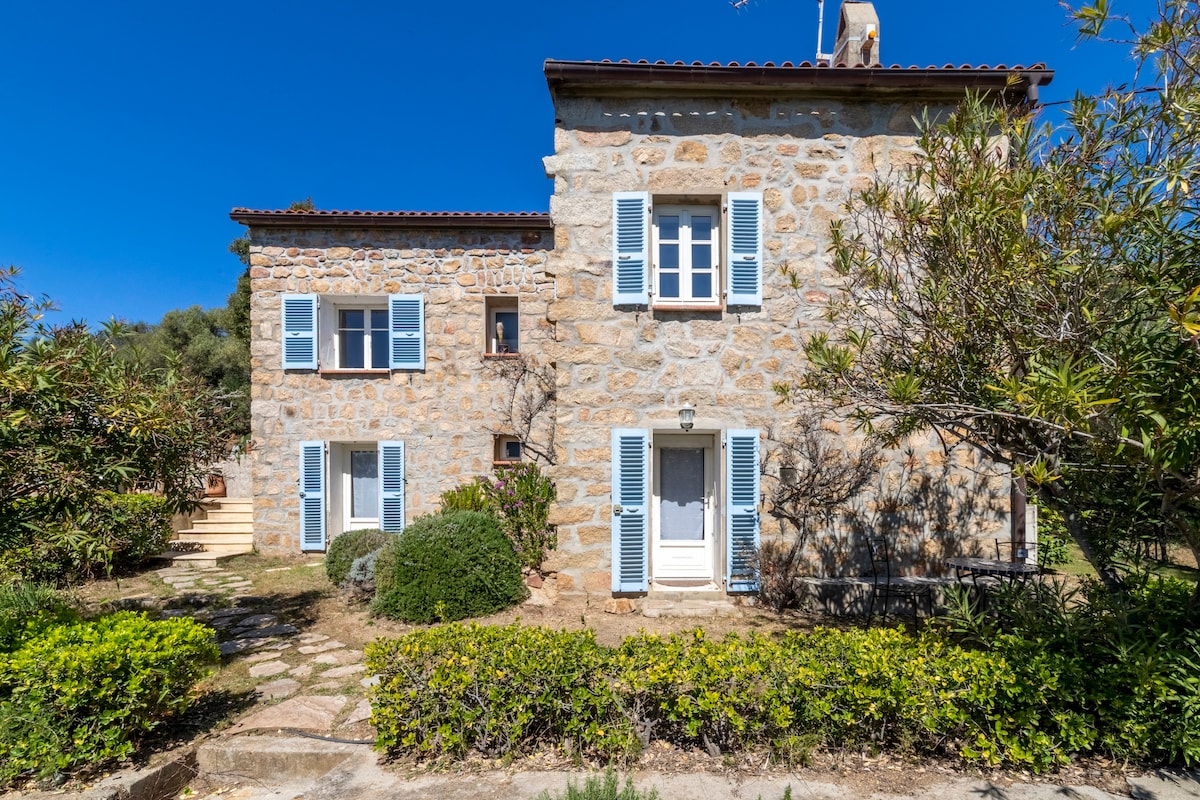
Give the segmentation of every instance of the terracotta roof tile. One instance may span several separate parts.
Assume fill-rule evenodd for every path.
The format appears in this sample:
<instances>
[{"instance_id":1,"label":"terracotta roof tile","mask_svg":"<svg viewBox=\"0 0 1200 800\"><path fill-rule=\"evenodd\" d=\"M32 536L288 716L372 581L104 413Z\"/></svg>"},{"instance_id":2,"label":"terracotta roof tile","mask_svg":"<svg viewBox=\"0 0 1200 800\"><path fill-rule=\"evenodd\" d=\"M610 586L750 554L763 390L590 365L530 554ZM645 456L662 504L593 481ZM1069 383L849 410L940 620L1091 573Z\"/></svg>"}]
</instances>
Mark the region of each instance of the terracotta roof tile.
<instances>
[{"instance_id":1,"label":"terracotta roof tile","mask_svg":"<svg viewBox=\"0 0 1200 800\"><path fill-rule=\"evenodd\" d=\"M671 62L638 60L564 61L549 59L544 62L544 73L551 92L632 89L674 94L682 85L707 92L726 91L773 93L781 90L805 93L838 93L846 91L896 93L906 92L933 97L948 97L969 88L1019 95L1029 88L1049 84L1055 75L1043 62L1027 66L948 64L942 66L892 65L857 66L814 64L808 61L758 64L754 62ZM1008 80L1014 72L1022 79L1013 84Z\"/></svg>"},{"instance_id":2,"label":"terracotta roof tile","mask_svg":"<svg viewBox=\"0 0 1200 800\"><path fill-rule=\"evenodd\" d=\"M551 229L550 214L543 212L498 212L325 210L297 211L288 209L262 210L235 208L230 212L230 219L248 225L292 226L331 226L408 227L518 229Z\"/></svg>"}]
</instances>

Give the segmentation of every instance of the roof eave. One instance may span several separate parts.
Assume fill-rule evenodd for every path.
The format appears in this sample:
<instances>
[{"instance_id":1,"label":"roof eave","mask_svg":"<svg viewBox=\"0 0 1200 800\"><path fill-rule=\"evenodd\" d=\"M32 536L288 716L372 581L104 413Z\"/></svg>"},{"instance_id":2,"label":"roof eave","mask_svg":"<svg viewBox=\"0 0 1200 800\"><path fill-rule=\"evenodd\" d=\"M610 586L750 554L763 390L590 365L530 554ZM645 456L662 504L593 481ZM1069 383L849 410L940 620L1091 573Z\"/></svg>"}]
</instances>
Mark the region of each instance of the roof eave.
<instances>
[{"instance_id":1,"label":"roof eave","mask_svg":"<svg viewBox=\"0 0 1200 800\"><path fill-rule=\"evenodd\" d=\"M857 90L865 94L907 94L927 97L960 94L968 89L1023 94L1031 87L1049 84L1055 73L1043 66L1003 68L941 67L832 67L803 64L799 66L692 64L557 61L550 59L544 63L545 78L552 93L604 94L644 91L655 93L687 91L701 93L735 90L741 93L766 93L827 94Z\"/></svg>"},{"instance_id":2,"label":"roof eave","mask_svg":"<svg viewBox=\"0 0 1200 800\"><path fill-rule=\"evenodd\" d=\"M338 228L480 230L547 231L554 229L549 214L536 213L520 214L438 214L415 212L319 212L259 211L237 208L230 212L230 220L251 227L298 228Z\"/></svg>"}]
</instances>

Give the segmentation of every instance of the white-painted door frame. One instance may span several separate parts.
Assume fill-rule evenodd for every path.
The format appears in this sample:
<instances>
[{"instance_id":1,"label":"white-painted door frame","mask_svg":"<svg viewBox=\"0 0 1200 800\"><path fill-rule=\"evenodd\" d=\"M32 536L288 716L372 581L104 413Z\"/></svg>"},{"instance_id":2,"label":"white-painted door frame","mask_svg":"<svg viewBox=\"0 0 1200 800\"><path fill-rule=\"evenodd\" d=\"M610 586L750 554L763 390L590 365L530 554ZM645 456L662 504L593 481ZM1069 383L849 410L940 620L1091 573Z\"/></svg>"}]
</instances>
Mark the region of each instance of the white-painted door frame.
<instances>
[{"instance_id":1,"label":"white-painted door frame","mask_svg":"<svg viewBox=\"0 0 1200 800\"><path fill-rule=\"evenodd\" d=\"M350 443L338 443L337 447L340 452L340 457L337 461L340 480L341 530L344 531L367 528L375 528L379 526L377 501L372 506L376 511L369 517L352 517L353 500L352 461L354 452L370 452L377 465L378 444L374 442L352 442Z\"/></svg>"},{"instance_id":2,"label":"white-painted door frame","mask_svg":"<svg viewBox=\"0 0 1200 800\"><path fill-rule=\"evenodd\" d=\"M716 542L719 516L717 512L717 456L716 437L711 434L656 433L653 440L652 457L652 483L650 572L654 581L689 580L713 581L716 574ZM698 540L664 539L662 535L663 506L662 497L663 450L700 450L703 461L703 536Z\"/></svg>"}]
</instances>

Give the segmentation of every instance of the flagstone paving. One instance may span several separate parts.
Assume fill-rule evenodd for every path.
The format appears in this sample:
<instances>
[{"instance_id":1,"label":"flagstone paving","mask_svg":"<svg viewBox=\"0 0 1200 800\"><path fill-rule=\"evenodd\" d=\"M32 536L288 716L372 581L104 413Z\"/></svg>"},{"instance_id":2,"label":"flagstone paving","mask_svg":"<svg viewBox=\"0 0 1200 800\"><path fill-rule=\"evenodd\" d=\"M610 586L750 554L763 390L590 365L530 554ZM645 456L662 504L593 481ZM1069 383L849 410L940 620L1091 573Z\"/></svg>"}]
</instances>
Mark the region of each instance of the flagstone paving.
<instances>
[{"instance_id":1,"label":"flagstone paving","mask_svg":"<svg viewBox=\"0 0 1200 800\"><path fill-rule=\"evenodd\" d=\"M363 652L325 634L301 629L256 605L264 599L252 596L254 582L223 566L196 567L177 563L156 572L173 593L159 613L164 618L191 617L212 627L216 631L224 669L244 669L263 703L232 727L229 733L269 729L292 729L323 733L339 732L354 726L361 732L371 712L364 688L373 682L364 679ZM149 609L162 606L162 599L135 597L125 599L125 604Z\"/></svg>"}]
</instances>

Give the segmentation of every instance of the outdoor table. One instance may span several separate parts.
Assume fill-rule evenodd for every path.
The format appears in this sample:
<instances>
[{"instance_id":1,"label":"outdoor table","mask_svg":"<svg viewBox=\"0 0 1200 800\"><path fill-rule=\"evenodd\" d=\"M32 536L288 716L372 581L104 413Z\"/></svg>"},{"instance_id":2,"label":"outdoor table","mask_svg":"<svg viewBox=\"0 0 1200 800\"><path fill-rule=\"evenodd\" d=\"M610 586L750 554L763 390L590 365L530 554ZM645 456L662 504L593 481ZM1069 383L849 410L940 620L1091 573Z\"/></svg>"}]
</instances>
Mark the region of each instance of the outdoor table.
<instances>
[{"instance_id":1,"label":"outdoor table","mask_svg":"<svg viewBox=\"0 0 1200 800\"><path fill-rule=\"evenodd\" d=\"M945 560L943 564L955 570L957 575L961 578L963 574L970 574L974 579L981 575L999 577L1005 579L1025 579L1039 573L1039 568L1035 565L1022 562L1003 561L978 557L953 557Z\"/></svg>"},{"instance_id":2,"label":"outdoor table","mask_svg":"<svg viewBox=\"0 0 1200 800\"><path fill-rule=\"evenodd\" d=\"M987 605L987 593L979 583L979 576L990 576L1009 581L1019 580L1023 581L1039 573L1039 568L1035 565L1031 564L974 557L954 557L943 560L944 565L955 570L959 581L965 573L971 576L976 594L980 602Z\"/></svg>"}]
</instances>

